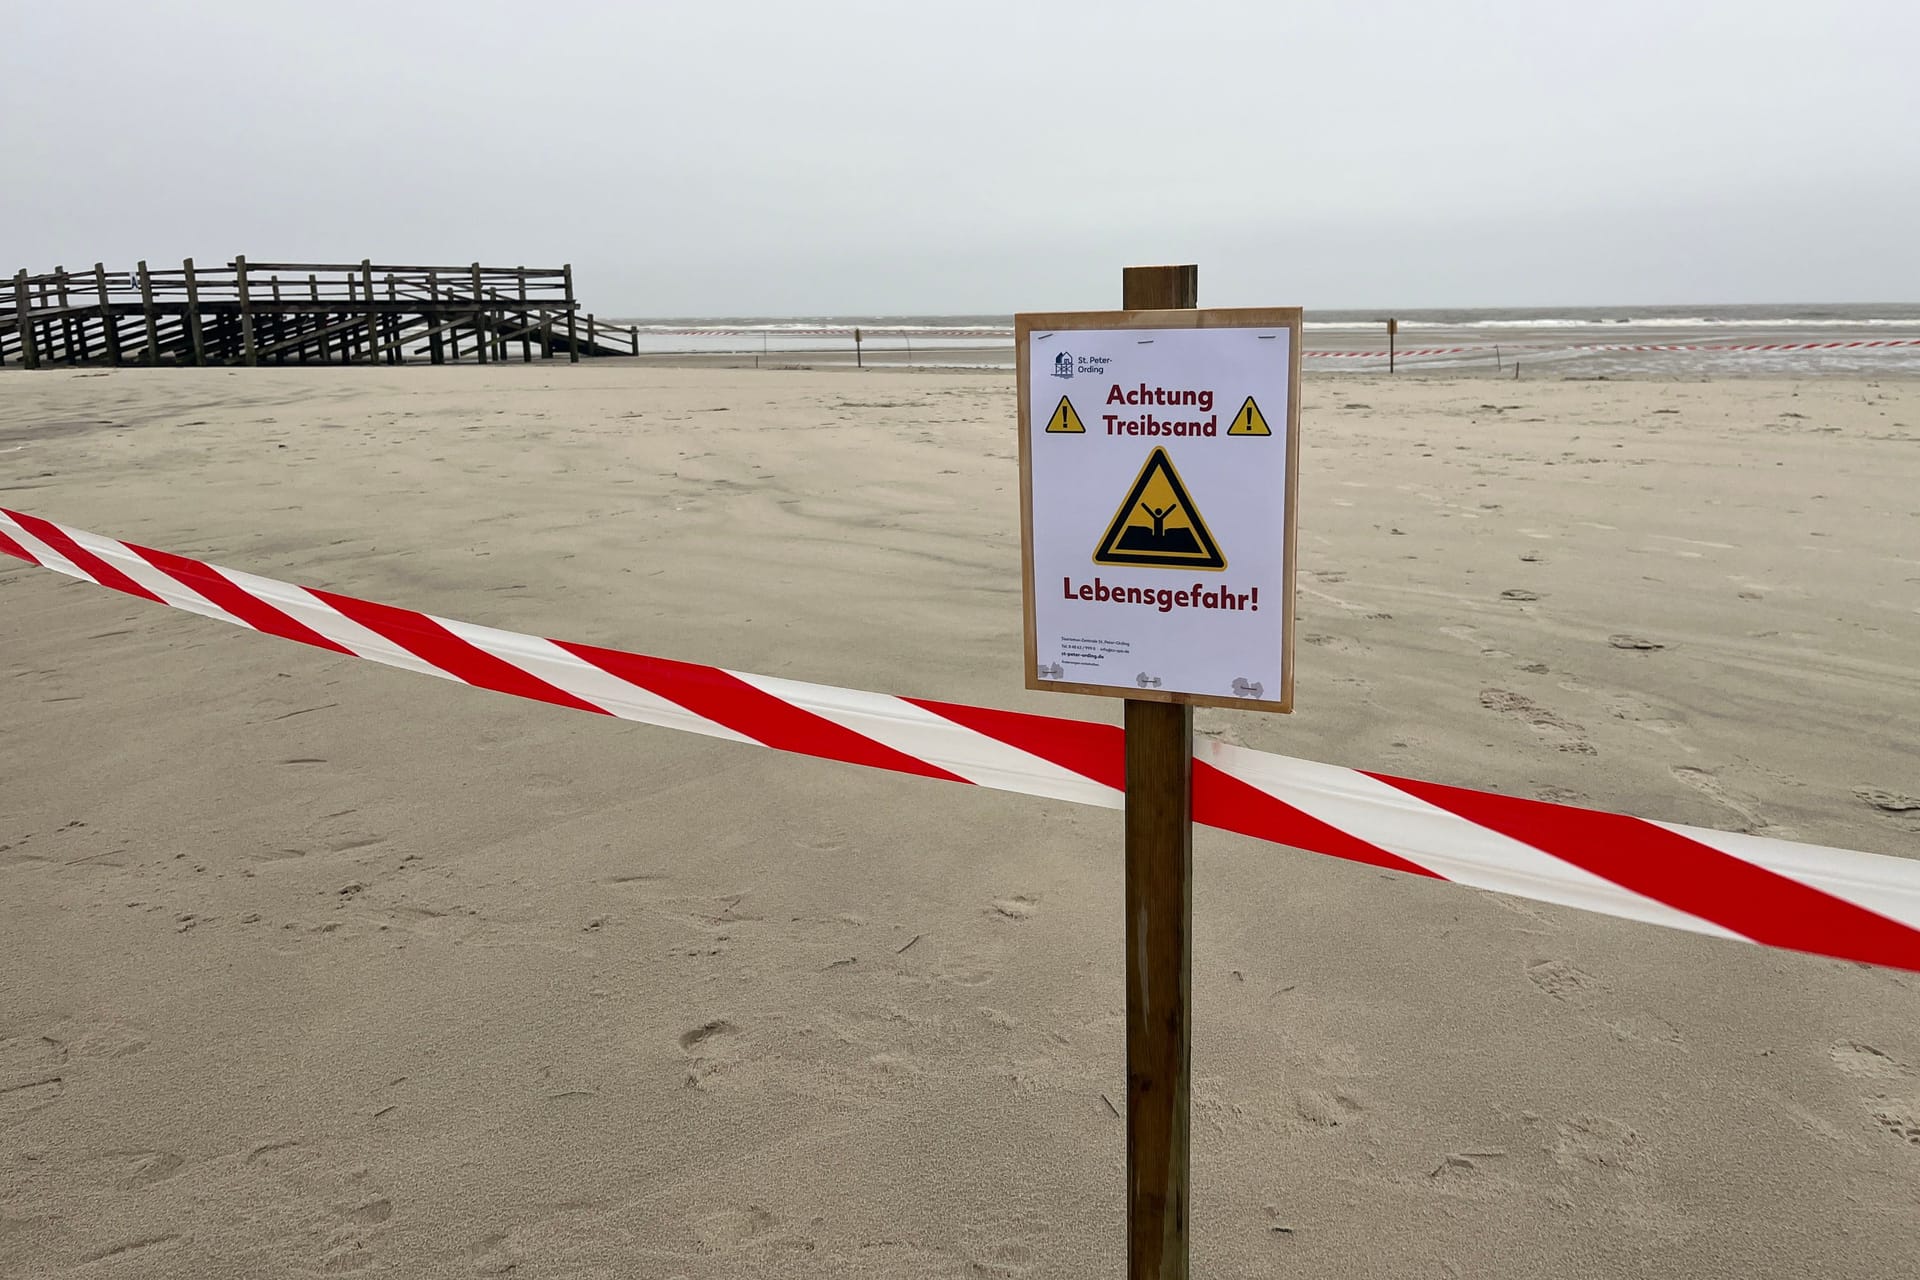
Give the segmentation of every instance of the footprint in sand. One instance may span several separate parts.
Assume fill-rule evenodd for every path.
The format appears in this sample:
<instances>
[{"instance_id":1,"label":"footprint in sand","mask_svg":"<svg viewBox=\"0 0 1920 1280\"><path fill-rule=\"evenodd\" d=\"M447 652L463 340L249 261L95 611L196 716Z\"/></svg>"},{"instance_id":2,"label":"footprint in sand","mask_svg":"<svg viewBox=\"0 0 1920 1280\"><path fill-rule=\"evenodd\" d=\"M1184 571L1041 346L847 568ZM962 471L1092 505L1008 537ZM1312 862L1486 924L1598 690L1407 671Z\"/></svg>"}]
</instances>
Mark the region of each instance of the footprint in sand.
<instances>
[{"instance_id":1,"label":"footprint in sand","mask_svg":"<svg viewBox=\"0 0 1920 1280\"><path fill-rule=\"evenodd\" d=\"M1876 1123L1894 1138L1914 1147L1920 1147L1920 1106L1912 1102L1888 1101L1875 1104L1870 1111Z\"/></svg>"},{"instance_id":2,"label":"footprint in sand","mask_svg":"<svg viewBox=\"0 0 1920 1280\"><path fill-rule=\"evenodd\" d=\"M1308 1089L1301 1091L1295 1101L1295 1113L1301 1119L1321 1128L1338 1128L1358 1120L1366 1109L1360 1100L1345 1090Z\"/></svg>"},{"instance_id":3,"label":"footprint in sand","mask_svg":"<svg viewBox=\"0 0 1920 1280\"><path fill-rule=\"evenodd\" d=\"M1854 1041L1841 1041L1830 1047L1829 1054L1836 1068L1842 1073L1855 1078L1877 1080L1896 1080L1910 1078L1916 1074L1912 1068L1873 1046Z\"/></svg>"},{"instance_id":4,"label":"footprint in sand","mask_svg":"<svg viewBox=\"0 0 1920 1280\"><path fill-rule=\"evenodd\" d=\"M1750 798L1737 795L1708 770L1691 766L1673 766L1670 771L1674 779L1691 787L1739 816L1741 824L1737 829L1747 833L1786 839L1798 839L1798 833L1792 828L1772 823Z\"/></svg>"},{"instance_id":5,"label":"footprint in sand","mask_svg":"<svg viewBox=\"0 0 1920 1280\"><path fill-rule=\"evenodd\" d=\"M759 1206L750 1206L744 1209L729 1209L704 1217L695 1226L695 1235L703 1249L710 1253L731 1252L764 1240L779 1228L779 1220L771 1211Z\"/></svg>"},{"instance_id":6,"label":"footprint in sand","mask_svg":"<svg viewBox=\"0 0 1920 1280\"><path fill-rule=\"evenodd\" d=\"M1600 986L1599 980L1562 958L1527 965L1526 972L1528 979L1541 991L1556 1000L1580 1007L1590 1004L1596 991Z\"/></svg>"},{"instance_id":7,"label":"footprint in sand","mask_svg":"<svg viewBox=\"0 0 1920 1280\"><path fill-rule=\"evenodd\" d=\"M1524 695L1504 689L1491 688L1481 691L1480 702L1484 708L1503 714L1518 717L1560 751L1586 755L1598 754L1592 744L1586 740L1584 727L1538 705Z\"/></svg>"},{"instance_id":8,"label":"footprint in sand","mask_svg":"<svg viewBox=\"0 0 1920 1280\"><path fill-rule=\"evenodd\" d=\"M1920 812L1920 798L1873 788L1855 787L1852 793L1865 803L1882 812L1893 814L1902 814Z\"/></svg>"},{"instance_id":9,"label":"footprint in sand","mask_svg":"<svg viewBox=\"0 0 1920 1280\"><path fill-rule=\"evenodd\" d=\"M1025 921L1035 917L1038 909L1038 896L1015 895L1011 897L993 900L989 914L1002 919L1013 921Z\"/></svg>"},{"instance_id":10,"label":"footprint in sand","mask_svg":"<svg viewBox=\"0 0 1920 1280\"><path fill-rule=\"evenodd\" d=\"M740 1034L739 1028L728 1019L716 1019L683 1033L678 1039L681 1048L693 1058L682 1081L687 1088L705 1091L711 1080L730 1071L740 1064L742 1056L738 1038Z\"/></svg>"}]
</instances>

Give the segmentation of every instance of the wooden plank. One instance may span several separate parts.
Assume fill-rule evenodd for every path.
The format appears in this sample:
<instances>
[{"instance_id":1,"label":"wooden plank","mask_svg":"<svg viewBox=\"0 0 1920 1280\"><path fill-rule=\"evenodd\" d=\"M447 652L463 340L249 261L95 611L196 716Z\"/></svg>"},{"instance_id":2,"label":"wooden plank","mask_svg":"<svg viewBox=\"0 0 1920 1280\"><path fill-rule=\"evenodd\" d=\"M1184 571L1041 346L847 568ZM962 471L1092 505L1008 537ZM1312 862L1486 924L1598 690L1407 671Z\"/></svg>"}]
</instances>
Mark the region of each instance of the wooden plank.
<instances>
[{"instance_id":1,"label":"wooden plank","mask_svg":"<svg viewBox=\"0 0 1920 1280\"><path fill-rule=\"evenodd\" d=\"M183 259L183 266L187 299L187 312L186 321L192 346L194 365L206 366L204 335L199 308L198 283L192 258Z\"/></svg>"},{"instance_id":2,"label":"wooden plank","mask_svg":"<svg viewBox=\"0 0 1920 1280\"><path fill-rule=\"evenodd\" d=\"M43 275L33 287L38 298L34 310L39 318L35 320L38 349L41 359L48 364L59 364L58 354L53 339L53 324L48 315L53 309L49 306L48 292L52 279Z\"/></svg>"},{"instance_id":3,"label":"wooden plank","mask_svg":"<svg viewBox=\"0 0 1920 1280\"><path fill-rule=\"evenodd\" d=\"M475 332L475 349L477 361L481 364L487 363L487 350L489 339L482 329L484 313L479 309L482 305L481 268L478 262L471 264L471 283L474 307L473 320Z\"/></svg>"},{"instance_id":4,"label":"wooden plank","mask_svg":"<svg viewBox=\"0 0 1920 1280\"><path fill-rule=\"evenodd\" d=\"M370 307L365 313L367 361L371 364L378 362L380 346L379 314ZM362 282L365 301L370 304L376 301L371 260L363 259L361 265Z\"/></svg>"},{"instance_id":5,"label":"wooden plank","mask_svg":"<svg viewBox=\"0 0 1920 1280\"><path fill-rule=\"evenodd\" d=\"M79 334L80 342L76 342L75 317L65 313L70 305L69 277L63 266L57 265L55 269L59 305L63 313L59 321L66 356L68 363L89 362L88 352L84 340L84 320Z\"/></svg>"},{"instance_id":6,"label":"wooden plank","mask_svg":"<svg viewBox=\"0 0 1920 1280\"><path fill-rule=\"evenodd\" d=\"M137 265L138 282L142 305L146 321L146 341L145 364L157 366L159 359L158 318L154 306L152 283L146 262L142 259Z\"/></svg>"},{"instance_id":7,"label":"wooden plank","mask_svg":"<svg viewBox=\"0 0 1920 1280\"><path fill-rule=\"evenodd\" d=\"M239 304L239 320L242 355L245 365L252 367L259 363L251 305L251 296L248 266L244 256L236 256L234 263Z\"/></svg>"},{"instance_id":8,"label":"wooden plank","mask_svg":"<svg viewBox=\"0 0 1920 1280\"><path fill-rule=\"evenodd\" d=\"M1187 1280L1190 1170L1190 1073L1192 924L1192 707L1130 698L1125 701L1125 849L1128 1280ZM1197 265L1125 268L1122 306L1130 311L1197 308Z\"/></svg>"},{"instance_id":9,"label":"wooden plank","mask_svg":"<svg viewBox=\"0 0 1920 1280\"><path fill-rule=\"evenodd\" d=\"M26 369L31 370L39 368L38 352L30 319L31 307L27 274L23 268L15 276L15 304L17 324L17 334L21 348L22 365Z\"/></svg>"},{"instance_id":10,"label":"wooden plank","mask_svg":"<svg viewBox=\"0 0 1920 1280\"><path fill-rule=\"evenodd\" d=\"M122 358L118 332L118 317L112 312L108 285L103 263L97 261L94 270L96 290L102 315L102 333L107 356L111 364L117 366L122 363Z\"/></svg>"},{"instance_id":11,"label":"wooden plank","mask_svg":"<svg viewBox=\"0 0 1920 1280\"><path fill-rule=\"evenodd\" d=\"M444 347L439 329L430 327L428 335L430 346L430 362L435 365L440 365L445 363ZM429 300L437 311L440 297L439 277L437 272L431 272L428 277Z\"/></svg>"},{"instance_id":12,"label":"wooden plank","mask_svg":"<svg viewBox=\"0 0 1920 1280\"><path fill-rule=\"evenodd\" d=\"M530 363L532 359L532 349L531 338L532 326L528 325L529 316L526 309L527 299L527 282L526 267L517 267L517 292L520 305L520 314L518 318L522 326L520 337L523 363Z\"/></svg>"},{"instance_id":13,"label":"wooden plank","mask_svg":"<svg viewBox=\"0 0 1920 1280\"><path fill-rule=\"evenodd\" d=\"M565 300L568 308L567 317L567 334L571 363L579 363L579 352L577 326L577 319L574 309L575 299L572 270L570 263L563 266L565 274Z\"/></svg>"}]
</instances>

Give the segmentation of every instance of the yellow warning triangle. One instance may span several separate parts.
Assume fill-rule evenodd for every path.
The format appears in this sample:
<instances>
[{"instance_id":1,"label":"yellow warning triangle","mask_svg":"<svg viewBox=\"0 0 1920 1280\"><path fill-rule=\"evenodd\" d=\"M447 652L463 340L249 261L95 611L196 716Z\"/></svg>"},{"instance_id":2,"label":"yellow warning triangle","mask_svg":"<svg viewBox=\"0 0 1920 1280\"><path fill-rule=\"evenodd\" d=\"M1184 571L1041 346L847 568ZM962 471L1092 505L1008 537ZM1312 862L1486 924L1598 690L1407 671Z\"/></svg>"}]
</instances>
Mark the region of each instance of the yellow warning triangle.
<instances>
[{"instance_id":1,"label":"yellow warning triangle","mask_svg":"<svg viewBox=\"0 0 1920 1280\"><path fill-rule=\"evenodd\" d=\"M1126 496L1092 557L1095 564L1109 566L1157 567L1196 570L1224 570L1228 565L1164 449L1155 447Z\"/></svg>"},{"instance_id":2,"label":"yellow warning triangle","mask_svg":"<svg viewBox=\"0 0 1920 1280\"><path fill-rule=\"evenodd\" d=\"M1271 429L1253 398L1249 396L1236 414L1226 436L1272 436Z\"/></svg>"},{"instance_id":3,"label":"yellow warning triangle","mask_svg":"<svg viewBox=\"0 0 1920 1280\"><path fill-rule=\"evenodd\" d=\"M1074 433L1085 433L1084 424L1067 397L1063 394L1045 430L1049 434Z\"/></svg>"}]
</instances>

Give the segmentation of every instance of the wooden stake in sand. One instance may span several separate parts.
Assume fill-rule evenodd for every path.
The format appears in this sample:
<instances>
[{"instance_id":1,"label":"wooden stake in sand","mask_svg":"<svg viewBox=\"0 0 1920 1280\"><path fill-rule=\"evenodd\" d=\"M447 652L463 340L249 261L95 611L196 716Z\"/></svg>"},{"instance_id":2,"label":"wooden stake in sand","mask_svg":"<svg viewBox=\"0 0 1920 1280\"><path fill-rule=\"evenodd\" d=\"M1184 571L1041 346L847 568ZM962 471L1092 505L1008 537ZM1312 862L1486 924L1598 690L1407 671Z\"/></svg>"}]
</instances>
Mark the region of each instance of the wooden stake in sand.
<instances>
[{"instance_id":1,"label":"wooden stake in sand","mask_svg":"<svg viewBox=\"0 0 1920 1280\"><path fill-rule=\"evenodd\" d=\"M1395 360L1397 340L1397 318L1389 318L1386 323L1389 342L1389 371L1391 375L1395 370Z\"/></svg>"},{"instance_id":2,"label":"wooden stake in sand","mask_svg":"<svg viewBox=\"0 0 1920 1280\"><path fill-rule=\"evenodd\" d=\"M1186 1280L1188 1269L1190 1012L1192 940L1192 705L1130 698L1125 700L1125 844L1128 1280ZM1127 310L1197 308L1197 265L1125 268L1122 307Z\"/></svg>"},{"instance_id":3,"label":"wooden stake in sand","mask_svg":"<svg viewBox=\"0 0 1920 1280\"><path fill-rule=\"evenodd\" d=\"M1188 1273L1192 936L1193 706L1291 711L1301 309L1295 308L1197 309L1197 266L1128 267L1121 311L1016 314L1027 688L1124 698L1124 950L1128 1280L1186 1280Z\"/></svg>"}]
</instances>

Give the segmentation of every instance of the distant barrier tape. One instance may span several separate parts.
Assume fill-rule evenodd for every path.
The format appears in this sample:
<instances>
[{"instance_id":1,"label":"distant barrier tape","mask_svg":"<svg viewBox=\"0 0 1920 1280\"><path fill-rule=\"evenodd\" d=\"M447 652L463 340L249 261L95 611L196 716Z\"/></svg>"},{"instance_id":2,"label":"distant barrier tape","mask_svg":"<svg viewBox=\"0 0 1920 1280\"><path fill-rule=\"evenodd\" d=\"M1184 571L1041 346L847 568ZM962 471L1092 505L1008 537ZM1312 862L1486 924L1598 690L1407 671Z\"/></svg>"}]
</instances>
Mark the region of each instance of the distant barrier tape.
<instances>
[{"instance_id":1,"label":"distant barrier tape","mask_svg":"<svg viewBox=\"0 0 1920 1280\"><path fill-rule=\"evenodd\" d=\"M1816 352L1879 348L1903 348L1920 347L1920 339L1864 339L1847 341L1740 344L1579 344L1560 345L1540 344L1479 344L1455 347L1357 351L1337 350L1317 350L1302 352L1305 358L1368 358L1387 359L1391 353L1399 357L1486 353L1497 349L1509 352L1527 352L1532 354L1678 352L1717 353L1790 352Z\"/></svg>"},{"instance_id":2,"label":"distant barrier tape","mask_svg":"<svg viewBox=\"0 0 1920 1280\"><path fill-rule=\"evenodd\" d=\"M1123 732L1116 726L815 685L498 630L248 574L0 509L0 552L127 594L327 650L555 705L869 767L1110 808L1124 803ZM1684 826L1305 761L1195 738L1194 813L1200 823L1308 851L1604 914L1848 960L1920 971L1920 862Z\"/></svg>"},{"instance_id":3,"label":"distant barrier tape","mask_svg":"<svg viewBox=\"0 0 1920 1280\"><path fill-rule=\"evenodd\" d=\"M1920 347L1920 339L1865 339L1817 342L1739 344L1727 343L1604 344L1504 344L1482 343L1442 347L1366 350L1317 349L1302 351L1303 359L1387 359L1390 354L1402 358L1473 354L1495 350L1555 353L1585 353L1704 352L1708 353L1805 352ZM852 338L853 328L822 327L805 329L707 328L641 329L642 336L681 337ZM990 329L918 329L910 331L862 328L864 333L874 336L944 337L1012 341L1013 331Z\"/></svg>"}]
</instances>

